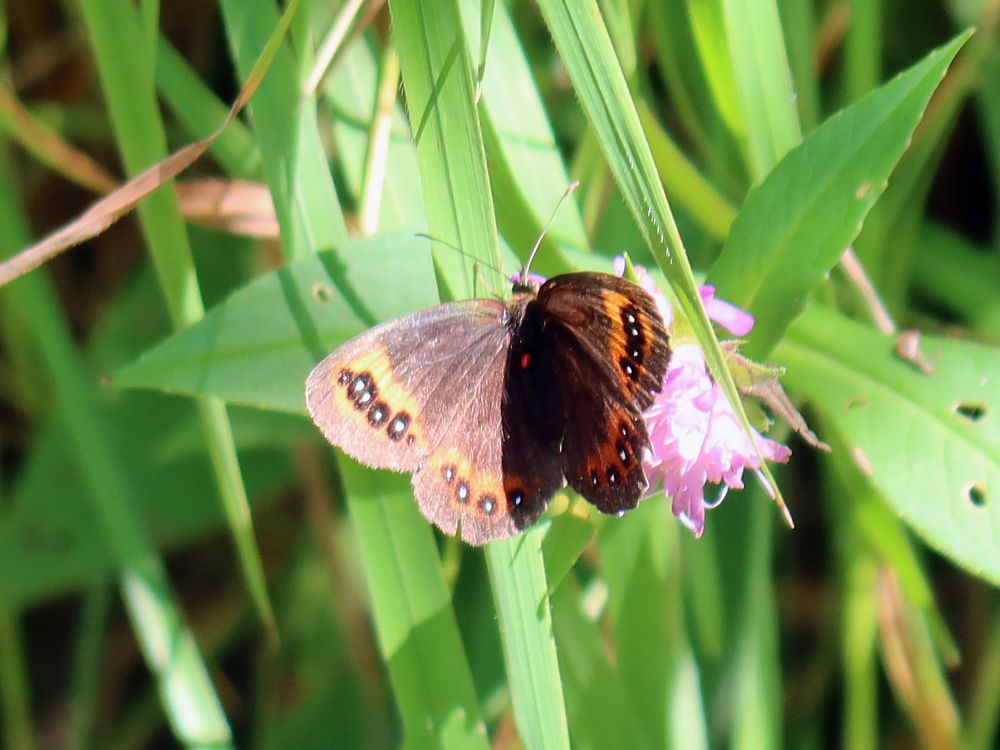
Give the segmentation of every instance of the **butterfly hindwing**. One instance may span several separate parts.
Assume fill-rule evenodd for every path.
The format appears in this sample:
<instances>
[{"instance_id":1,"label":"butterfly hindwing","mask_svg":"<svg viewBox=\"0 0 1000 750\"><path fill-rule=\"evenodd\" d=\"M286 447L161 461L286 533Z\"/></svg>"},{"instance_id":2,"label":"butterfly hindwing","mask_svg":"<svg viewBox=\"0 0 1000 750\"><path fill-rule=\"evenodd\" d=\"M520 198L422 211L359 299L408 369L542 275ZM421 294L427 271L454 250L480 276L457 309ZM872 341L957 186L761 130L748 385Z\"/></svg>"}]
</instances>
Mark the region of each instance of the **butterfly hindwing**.
<instances>
[{"instance_id":1,"label":"butterfly hindwing","mask_svg":"<svg viewBox=\"0 0 1000 750\"><path fill-rule=\"evenodd\" d=\"M415 496L423 514L443 531L451 535L459 533L466 542L477 545L517 534L518 528L509 514L503 487L501 413L501 392L503 380L503 362L506 356L507 344L506 338L501 348L494 350L490 365L479 371L470 391L452 393L454 419L442 431L425 463L414 472L412 480Z\"/></svg>"},{"instance_id":2,"label":"butterfly hindwing","mask_svg":"<svg viewBox=\"0 0 1000 750\"><path fill-rule=\"evenodd\" d=\"M565 434L562 446L562 469L569 484L604 513L615 513L634 508L647 485L641 464L648 437L641 414L661 388L670 354L667 334L653 299L638 286L617 277L603 274L581 273L556 276L541 286L537 301L543 312L546 334L565 403Z\"/></svg>"}]
</instances>

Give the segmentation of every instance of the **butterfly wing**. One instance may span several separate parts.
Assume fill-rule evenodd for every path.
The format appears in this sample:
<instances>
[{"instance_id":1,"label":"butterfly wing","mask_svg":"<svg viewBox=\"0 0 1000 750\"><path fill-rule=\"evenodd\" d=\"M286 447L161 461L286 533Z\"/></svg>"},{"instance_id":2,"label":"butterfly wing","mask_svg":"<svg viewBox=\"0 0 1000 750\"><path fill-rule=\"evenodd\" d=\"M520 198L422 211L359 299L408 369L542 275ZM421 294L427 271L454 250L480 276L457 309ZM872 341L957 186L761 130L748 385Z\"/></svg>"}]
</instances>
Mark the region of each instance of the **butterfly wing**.
<instances>
[{"instance_id":1,"label":"butterfly wing","mask_svg":"<svg viewBox=\"0 0 1000 750\"><path fill-rule=\"evenodd\" d=\"M506 370L502 416L504 438L502 456L505 495L513 518L518 528L524 528L535 522L544 510L551 495L564 484L560 452L565 426L563 395L555 368L555 353L546 340L540 306L526 297L511 305L511 313L515 323Z\"/></svg>"},{"instance_id":2,"label":"butterfly wing","mask_svg":"<svg viewBox=\"0 0 1000 750\"><path fill-rule=\"evenodd\" d=\"M596 273L575 273L554 277L540 287L538 301L565 404L565 432L561 451L562 470L569 485L605 513L615 513L634 508L647 485L641 463L649 439L641 414L660 390L670 355L669 338L653 299L640 287L616 276Z\"/></svg>"},{"instance_id":3,"label":"butterfly wing","mask_svg":"<svg viewBox=\"0 0 1000 750\"><path fill-rule=\"evenodd\" d=\"M328 440L362 463L375 467L413 472L412 484L421 512L446 533L454 535L460 526L464 540L476 544L516 534L519 529L508 512L503 487L501 458L502 442L501 408L503 380L510 339L507 306L496 300L472 300L445 304L383 323L339 347L315 368L306 382L306 397L309 413Z\"/></svg>"}]
</instances>

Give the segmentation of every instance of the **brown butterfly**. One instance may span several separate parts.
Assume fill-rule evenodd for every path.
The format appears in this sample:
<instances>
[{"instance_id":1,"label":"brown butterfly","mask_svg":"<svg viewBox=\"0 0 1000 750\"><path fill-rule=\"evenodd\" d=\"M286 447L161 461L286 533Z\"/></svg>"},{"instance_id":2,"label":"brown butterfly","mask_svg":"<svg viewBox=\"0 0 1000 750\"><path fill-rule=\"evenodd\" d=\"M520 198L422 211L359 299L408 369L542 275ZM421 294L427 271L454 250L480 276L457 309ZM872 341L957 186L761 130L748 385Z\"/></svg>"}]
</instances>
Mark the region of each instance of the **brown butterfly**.
<instances>
[{"instance_id":1,"label":"brown butterfly","mask_svg":"<svg viewBox=\"0 0 1000 750\"><path fill-rule=\"evenodd\" d=\"M349 341L324 359L311 373L305 386L309 415L331 443L368 466L411 472L414 493L422 513L443 531L477 545L515 535L538 519L553 493L566 483L605 513L616 514L635 507L647 484L641 463L649 439L641 414L660 390L670 355L668 336L653 299L637 285L610 274L582 272L556 276L539 285L515 283L511 302L481 299L447 303L385 322Z\"/></svg>"}]
</instances>

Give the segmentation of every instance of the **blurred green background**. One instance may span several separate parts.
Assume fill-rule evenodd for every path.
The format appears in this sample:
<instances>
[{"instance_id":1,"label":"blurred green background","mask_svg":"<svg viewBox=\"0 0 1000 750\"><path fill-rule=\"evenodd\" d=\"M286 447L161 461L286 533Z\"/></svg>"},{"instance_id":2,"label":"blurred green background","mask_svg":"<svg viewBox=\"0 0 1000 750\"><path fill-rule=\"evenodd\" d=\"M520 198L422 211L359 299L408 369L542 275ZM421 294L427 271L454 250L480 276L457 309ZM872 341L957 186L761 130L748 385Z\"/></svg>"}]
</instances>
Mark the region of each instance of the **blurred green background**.
<instances>
[{"instance_id":1,"label":"blurred green background","mask_svg":"<svg viewBox=\"0 0 1000 750\"><path fill-rule=\"evenodd\" d=\"M1000 426L1000 224L1000 4L994 0L558 0L482 2L475 0L132 2L121 0L7 0L0 8L0 254L6 258L79 215L104 192L217 128L243 85L267 70L250 105L194 166L107 231L0 290L0 728L4 747L483 747L996 748L1000 715ZM311 366L337 344L382 320L448 298L495 294L524 259L571 180L582 184L548 231L534 270L603 269L622 251L662 274L688 314L696 285L688 266L758 318L744 352L787 369L783 384L832 453L819 453L775 426L794 454L775 474L797 523L790 531L754 476L709 515L704 536L695 541L657 497L621 519L600 518L569 491L558 494L543 522L516 540L478 550L439 535L416 512L407 477L365 470L329 449L304 414L302 383ZM897 329L923 331L916 361L897 353ZM704 323L691 320L718 377L723 357Z\"/></svg>"}]
</instances>

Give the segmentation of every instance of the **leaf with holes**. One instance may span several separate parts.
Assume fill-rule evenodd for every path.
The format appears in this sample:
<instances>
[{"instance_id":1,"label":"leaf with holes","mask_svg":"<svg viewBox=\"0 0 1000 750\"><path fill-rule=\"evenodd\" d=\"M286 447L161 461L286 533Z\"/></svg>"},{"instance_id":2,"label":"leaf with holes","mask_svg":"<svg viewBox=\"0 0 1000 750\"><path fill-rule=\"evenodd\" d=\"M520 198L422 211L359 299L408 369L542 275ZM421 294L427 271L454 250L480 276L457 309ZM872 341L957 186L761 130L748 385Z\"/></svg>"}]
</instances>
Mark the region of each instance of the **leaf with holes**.
<instances>
[{"instance_id":1,"label":"leaf with holes","mask_svg":"<svg viewBox=\"0 0 1000 750\"><path fill-rule=\"evenodd\" d=\"M784 379L791 388L808 398L852 448L854 459L882 495L928 544L974 574L997 584L1000 580L1000 351L968 342L934 337L921 338L920 348L934 370L927 374L896 356L894 340L827 309L814 306L789 328L788 336L775 351L774 359L789 369Z\"/></svg>"}]
</instances>

